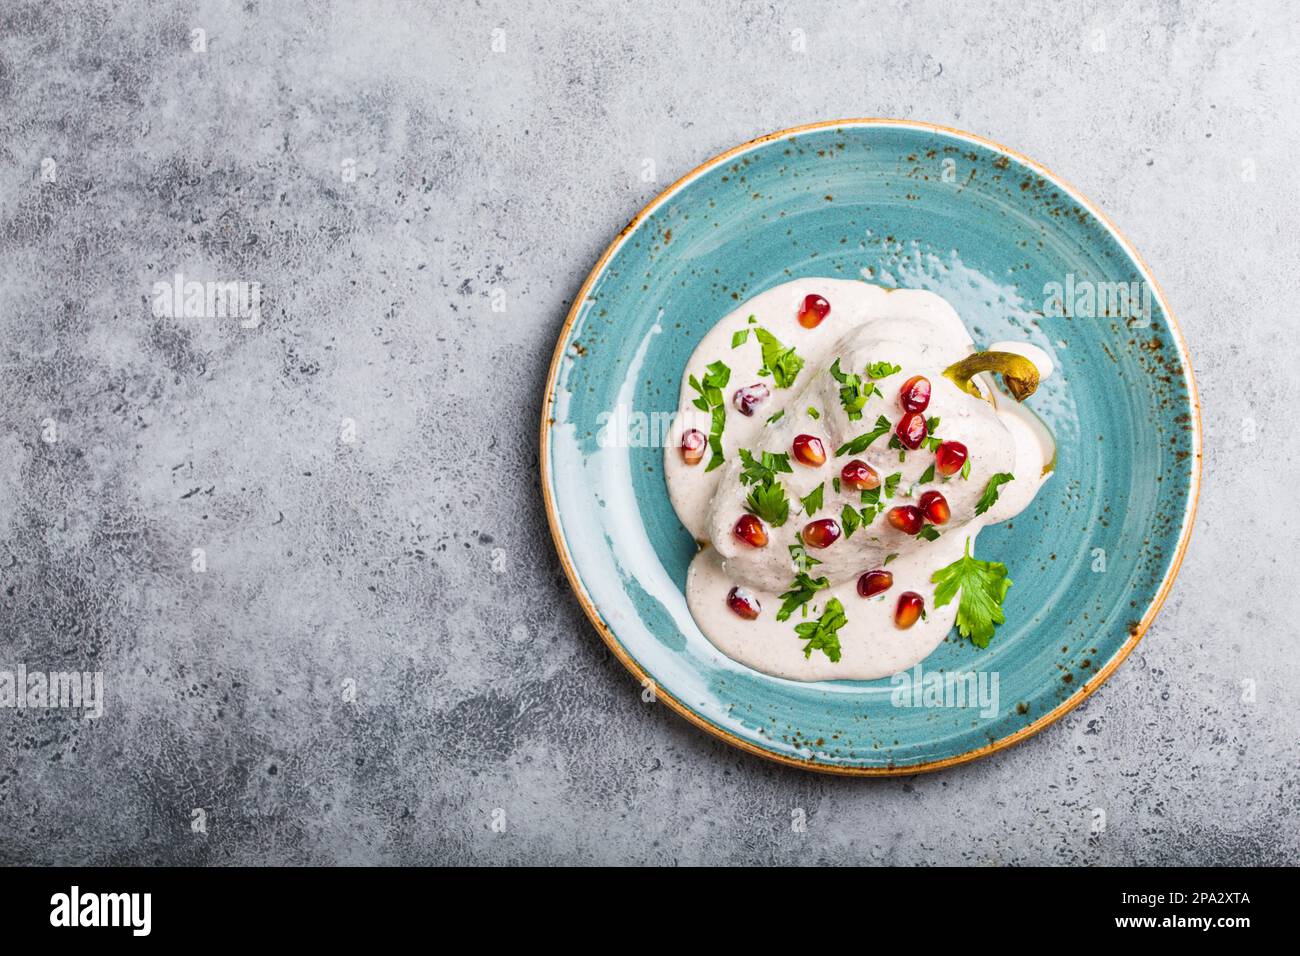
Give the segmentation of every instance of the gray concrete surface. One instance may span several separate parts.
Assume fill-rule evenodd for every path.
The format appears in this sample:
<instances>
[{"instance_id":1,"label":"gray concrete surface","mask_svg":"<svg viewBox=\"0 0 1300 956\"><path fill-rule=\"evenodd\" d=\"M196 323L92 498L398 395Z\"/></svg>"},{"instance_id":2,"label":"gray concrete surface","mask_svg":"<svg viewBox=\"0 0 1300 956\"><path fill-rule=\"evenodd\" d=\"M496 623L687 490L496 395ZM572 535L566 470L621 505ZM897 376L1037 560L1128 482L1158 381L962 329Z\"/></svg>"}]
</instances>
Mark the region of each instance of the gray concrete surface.
<instances>
[{"instance_id":1,"label":"gray concrete surface","mask_svg":"<svg viewBox=\"0 0 1300 956\"><path fill-rule=\"evenodd\" d=\"M1296 316L1300 29L1293 4L1162 3L955 4L595 3L549 11L544 3L5 2L0 8L0 667L103 670L107 706L97 722L67 710L0 710L0 861L49 863L521 863L1294 863L1300 846L1295 474ZM732 750L650 705L588 627L557 566L537 491L535 423L549 354L571 298L601 248L658 188L727 146L801 121L886 114L959 126L1019 148L1075 183L1112 215L1148 260L1180 318L1197 362L1208 438L1200 521L1181 579L1154 630L1105 688L1060 725L998 757L937 775L882 781L838 780L780 768ZM174 276L262 283L262 322L155 317L151 288ZM641 182L644 158L655 160L659 183ZM508 311L492 312L491 289L505 290ZM486 465L487 494L469 482Z\"/></svg>"}]
</instances>

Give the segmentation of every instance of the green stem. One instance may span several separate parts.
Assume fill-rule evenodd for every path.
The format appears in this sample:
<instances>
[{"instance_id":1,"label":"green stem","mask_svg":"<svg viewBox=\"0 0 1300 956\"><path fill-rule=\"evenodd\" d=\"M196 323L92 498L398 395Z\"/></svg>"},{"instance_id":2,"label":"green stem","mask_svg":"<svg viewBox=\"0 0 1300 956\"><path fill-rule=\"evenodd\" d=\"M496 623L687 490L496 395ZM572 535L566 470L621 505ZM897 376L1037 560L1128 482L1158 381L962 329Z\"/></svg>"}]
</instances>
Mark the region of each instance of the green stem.
<instances>
[{"instance_id":1,"label":"green stem","mask_svg":"<svg viewBox=\"0 0 1300 956\"><path fill-rule=\"evenodd\" d=\"M1016 353L995 351L976 352L950 366L942 373L960 388L973 395L980 396L979 391L971 381L975 375L985 372L995 372L1001 375L1004 385L1018 402L1022 402L1037 389L1039 382L1038 368L1028 359Z\"/></svg>"}]
</instances>

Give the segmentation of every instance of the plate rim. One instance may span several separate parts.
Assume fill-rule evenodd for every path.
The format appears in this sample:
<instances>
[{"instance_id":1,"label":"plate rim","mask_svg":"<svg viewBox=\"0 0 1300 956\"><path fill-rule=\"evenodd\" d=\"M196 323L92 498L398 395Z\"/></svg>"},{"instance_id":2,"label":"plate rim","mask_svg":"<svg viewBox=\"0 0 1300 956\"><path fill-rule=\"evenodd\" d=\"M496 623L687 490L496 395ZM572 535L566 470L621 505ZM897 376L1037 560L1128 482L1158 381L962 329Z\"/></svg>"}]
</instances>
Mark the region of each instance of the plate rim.
<instances>
[{"instance_id":1,"label":"plate rim","mask_svg":"<svg viewBox=\"0 0 1300 956\"><path fill-rule=\"evenodd\" d=\"M880 117L865 117L820 121L786 128L754 138L708 159L671 183L645 204L607 246L585 278L558 333L546 381L539 436L540 479L549 529L564 573L585 614L611 652L638 681L653 683L657 697L690 723L737 748L777 763L803 770L842 776L889 777L932 772L968 763L1013 746L1052 725L1092 695L1132 652L1162 609L1181 568L1192 534L1200 494L1202 463L1202 415L1193 362L1183 332L1155 276L1135 248L1106 214L1071 184L1035 160L994 140L963 130L923 121ZM1053 182L1105 226L1149 282L1173 332L1192 408L1194 467L1174 558L1140 621L1113 657L1074 693L1043 716L1011 734L959 754L918 763L865 767L821 763L815 756L802 759L771 751L719 727L668 692L637 663L601 616L574 565L559 519L550 466L550 444L556 381L569 336L589 292L606 265L640 223L688 183L738 155L778 139L827 128L897 126L962 138L1007 156Z\"/></svg>"}]
</instances>

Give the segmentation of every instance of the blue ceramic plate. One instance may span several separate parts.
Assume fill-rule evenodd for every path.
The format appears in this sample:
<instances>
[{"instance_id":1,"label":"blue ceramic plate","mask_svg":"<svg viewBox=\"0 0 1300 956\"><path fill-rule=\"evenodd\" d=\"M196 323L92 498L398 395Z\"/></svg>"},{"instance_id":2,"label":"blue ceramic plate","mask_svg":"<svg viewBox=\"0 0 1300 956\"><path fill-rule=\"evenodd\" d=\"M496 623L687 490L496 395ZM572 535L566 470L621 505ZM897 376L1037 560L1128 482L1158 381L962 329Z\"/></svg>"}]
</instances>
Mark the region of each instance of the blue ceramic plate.
<instances>
[{"instance_id":1,"label":"blue ceramic plate","mask_svg":"<svg viewBox=\"0 0 1300 956\"><path fill-rule=\"evenodd\" d=\"M847 774L912 773L964 762L1014 743L1053 722L1099 686L1135 646L1171 587L1189 538L1199 478L1200 424L1191 364L1178 330L1152 276L1125 240L1087 200L1032 161L971 134L902 120L849 120L786 130L745 144L706 163L664 191L625 228L588 275L561 332L549 376L541 432L542 488L559 557L586 612L614 653L663 700L695 724L747 750L786 763ZM697 547L668 502L657 433L675 407L685 362L706 330L740 301L789 279L808 276L859 277L881 284L933 290L953 303L981 347L1002 339L1028 339L1052 354L1058 370L1030 401L1059 441L1057 472L1024 515L980 534L980 557L1005 563L1014 582L1005 606L1007 621L985 651L951 635L925 662L916 687L897 679L797 683L755 673L720 654L694 625L683 595L687 567ZM601 442L602 425L622 408L634 448ZM974 699L959 707L954 685L928 675L959 675Z\"/></svg>"}]
</instances>

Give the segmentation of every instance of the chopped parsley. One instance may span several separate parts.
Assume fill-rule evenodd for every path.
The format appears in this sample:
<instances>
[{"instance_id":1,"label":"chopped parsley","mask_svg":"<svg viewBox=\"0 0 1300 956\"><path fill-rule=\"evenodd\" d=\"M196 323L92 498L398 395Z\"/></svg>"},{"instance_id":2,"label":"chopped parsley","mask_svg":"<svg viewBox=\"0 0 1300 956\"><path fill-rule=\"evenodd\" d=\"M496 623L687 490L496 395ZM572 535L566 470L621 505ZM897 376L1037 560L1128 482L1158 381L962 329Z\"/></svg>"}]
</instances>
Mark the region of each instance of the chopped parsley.
<instances>
[{"instance_id":1,"label":"chopped parsley","mask_svg":"<svg viewBox=\"0 0 1300 956\"><path fill-rule=\"evenodd\" d=\"M848 454L859 454L880 437L889 432L892 426L888 419L882 414L877 420L874 429L855 438L840 447L836 452L836 457Z\"/></svg>"},{"instance_id":2,"label":"chopped parsley","mask_svg":"<svg viewBox=\"0 0 1300 956\"><path fill-rule=\"evenodd\" d=\"M812 650L820 650L833 662L839 662L841 655L841 648L837 632L847 623L847 617L840 601L836 598L832 598L826 603L822 616L816 621L807 621L796 626L795 630L799 638L807 642L803 649L806 658L810 658Z\"/></svg>"},{"instance_id":3,"label":"chopped parsley","mask_svg":"<svg viewBox=\"0 0 1300 956\"><path fill-rule=\"evenodd\" d=\"M817 420L820 418L820 414L818 410L812 406L807 407L807 413L812 419Z\"/></svg>"},{"instance_id":4,"label":"chopped parsley","mask_svg":"<svg viewBox=\"0 0 1300 956\"><path fill-rule=\"evenodd\" d=\"M970 541L968 537L963 557L952 564L935 572L931 579L937 586L935 592L935 607L947 606L960 590L960 600L956 621L959 633L980 648L987 647L997 626L1005 622L1002 604L1012 583L1003 564L976 560L970 554Z\"/></svg>"},{"instance_id":5,"label":"chopped parsley","mask_svg":"<svg viewBox=\"0 0 1300 956\"><path fill-rule=\"evenodd\" d=\"M734 333L731 342L731 346L733 349L745 344L749 335L749 329L741 329Z\"/></svg>"},{"instance_id":6,"label":"chopped parsley","mask_svg":"<svg viewBox=\"0 0 1300 956\"><path fill-rule=\"evenodd\" d=\"M789 550L793 567L798 572L810 572L813 566L823 563L808 554L800 533L795 533L796 544L790 545Z\"/></svg>"},{"instance_id":7,"label":"chopped parsley","mask_svg":"<svg viewBox=\"0 0 1300 956\"><path fill-rule=\"evenodd\" d=\"M884 558L883 565L886 566L894 560L899 556L897 553L891 553Z\"/></svg>"},{"instance_id":8,"label":"chopped parsley","mask_svg":"<svg viewBox=\"0 0 1300 956\"><path fill-rule=\"evenodd\" d=\"M933 482L935 475L935 464L931 463L922 474L918 480L918 484L923 484Z\"/></svg>"},{"instance_id":9,"label":"chopped parsley","mask_svg":"<svg viewBox=\"0 0 1300 956\"><path fill-rule=\"evenodd\" d=\"M762 347L763 366L759 371L760 376L772 375L777 388L786 388L792 386L805 361L797 354L794 347L786 347L773 335L764 328L756 326L754 332Z\"/></svg>"},{"instance_id":10,"label":"chopped parsley","mask_svg":"<svg viewBox=\"0 0 1300 956\"><path fill-rule=\"evenodd\" d=\"M1007 473L997 473L990 478L976 506L976 514L981 515L988 511L997 501L999 497L998 486L1014 480L1014 475Z\"/></svg>"},{"instance_id":11,"label":"chopped parsley","mask_svg":"<svg viewBox=\"0 0 1300 956\"><path fill-rule=\"evenodd\" d=\"M940 537L940 532L932 525L924 525L916 534L917 538L932 542Z\"/></svg>"},{"instance_id":12,"label":"chopped parsley","mask_svg":"<svg viewBox=\"0 0 1300 956\"><path fill-rule=\"evenodd\" d=\"M886 478L883 485L886 498L892 498L902 477L901 472L895 472Z\"/></svg>"},{"instance_id":13,"label":"chopped parsley","mask_svg":"<svg viewBox=\"0 0 1300 956\"><path fill-rule=\"evenodd\" d=\"M784 410L780 410L771 416L767 419L766 424L772 424L778 421L785 414Z\"/></svg>"},{"instance_id":14,"label":"chopped parsley","mask_svg":"<svg viewBox=\"0 0 1300 956\"><path fill-rule=\"evenodd\" d=\"M705 471L711 471L721 465L725 459L721 441L722 435L725 428L726 413L724 405L714 405L711 410L711 424L708 442L710 449L710 459Z\"/></svg>"},{"instance_id":15,"label":"chopped parsley","mask_svg":"<svg viewBox=\"0 0 1300 956\"><path fill-rule=\"evenodd\" d=\"M832 479L832 484L835 492L840 494L841 490L841 480L839 476L834 476Z\"/></svg>"},{"instance_id":16,"label":"chopped parsley","mask_svg":"<svg viewBox=\"0 0 1300 956\"><path fill-rule=\"evenodd\" d=\"M747 509L773 527L779 527L785 523L789 514L789 501L780 482L774 480L755 486L750 492L746 500Z\"/></svg>"},{"instance_id":17,"label":"chopped parsley","mask_svg":"<svg viewBox=\"0 0 1300 956\"><path fill-rule=\"evenodd\" d=\"M739 477L742 484L763 484L775 481L778 474L793 472L787 453L761 452L757 460L748 449L740 449L739 454L743 467Z\"/></svg>"},{"instance_id":18,"label":"chopped parsley","mask_svg":"<svg viewBox=\"0 0 1300 956\"><path fill-rule=\"evenodd\" d=\"M824 486L824 481L805 497L800 499L805 515L811 516L823 506Z\"/></svg>"},{"instance_id":19,"label":"chopped parsley","mask_svg":"<svg viewBox=\"0 0 1300 956\"><path fill-rule=\"evenodd\" d=\"M739 477L742 484L754 485L746 500L746 509L776 528L784 524L789 514L789 501L783 487L777 478L777 474L793 472L788 455L784 453L761 452L758 459L747 449L740 449L739 453L743 466Z\"/></svg>"},{"instance_id":20,"label":"chopped parsley","mask_svg":"<svg viewBox=\"0 0 1300 956\"><path fill-rule=\"evenodd\" d=\"M721 440L725 425L726 413L722 390L729 381L731 372L728 366L719 360L707 366L702 383L693 375L688 378L689 384L700 394L692 403L699 409L710 413L711 421L710 434L708 439L711 455L705 471L711 471L723 464L724 456Z\"/></svg>"},{"instance_id":21,"label":"chopped parsley","mask_svg":"<svg viewBox=\"0 0 1300 956\"><path fill-rule=\"evenodd\" d=\"M934 434L938 427L940 422L940 418L936 416L927 419L927 436L923 441L923 446L931 451L936 451L942 442Z\"/></svg>"},{"instance_id":22,"label":"chopped parsley","mask_svg":"<svg viewBox=\"0 0 1300 956\"><path fill-rule=\"evenodd\" d=\"M859 512L850 504L844 504L841 516L841 523L843 527L846 540L850 539L855 531L863 524L863 515Z\"/></svg>"},{"instance_id":23,"label":"chopped parsley","mask_svg":"<svg viewBox=\"0 0 1300 956\"><path fill-rule=\"evenodd\" d=\"M797 573L791 589L781 594L782 604L776 615L777 621L784 621L790 618L795 610L806 605L813 598L817 591L828 588L829 584L827 577L813 578L803 570Z\"/></svg>"},{"instance_id":24,"label":"chopped parsley","mask_svg":"<svg viewBox=\"0 0 1300 956\"><path fill-rule=\"evenodd\" d=\"M701 395L692 401L694 405L702 411L707 411L713 406L723 404L722 388L726 386L730 378L730 369L725 363L718 361L707 366L702 383L693 375L688 378L689 384Z\"/></svg>"},{"instance_id":25,"label":"chopped parsley","mask_svg":"<svg viewBox=\"0 0 1300 956\"><path fill-rule=\"evenodd\" d=\"M906 448L902 444L896 434L891 436L888 446L889 448L898 450L900 463L905 462L906 454Z\"/></svg>"},{"instance_id":26,"label":"chopped parsley","mask_svg":"<svg viewBox=\"0 0 1300 956\"><path fill-rule=\"evenodd\" d=\"M960 473L963 480L968 480L971 472L971 459L968 457L963 464Z\"/></svg>"},{"instance_id":27,"label":"chopped parsley","mask_svg":"<svg viewBox=\"0 0 1300 956\"><path fill-rule=\"evenodd\" d=\"M869 524L885 509L880 500L881 489L879 486L872 489L862 490L861 495L861 502L864 506L860 512L863 526Z\"/></svg>"},{"instance_id":28,"label":"chopped parsley","mask_svg":"<svg viewBox=\"0 0 1300 956\"><path fill-rule=\"evenodd\" d=\"M838 357L829 369L829 373L840 385L840 399L848 419L854 421L861 419L864 406L873 394L882 394L872 382L864 383L860 376L841 371Z\"/></svg>"},{"instance_id":29,"label":"chopped parsley","mask_svg":"<svg viewBox=\"0 0 1300 956\"><path fill-rule=\"evenodd\" d=\"M867 373L872 379L881 379L897 373L901 371L901 366L885 361L879 361L871 364L868 368Z\"/></svg>"}]
</instances>

